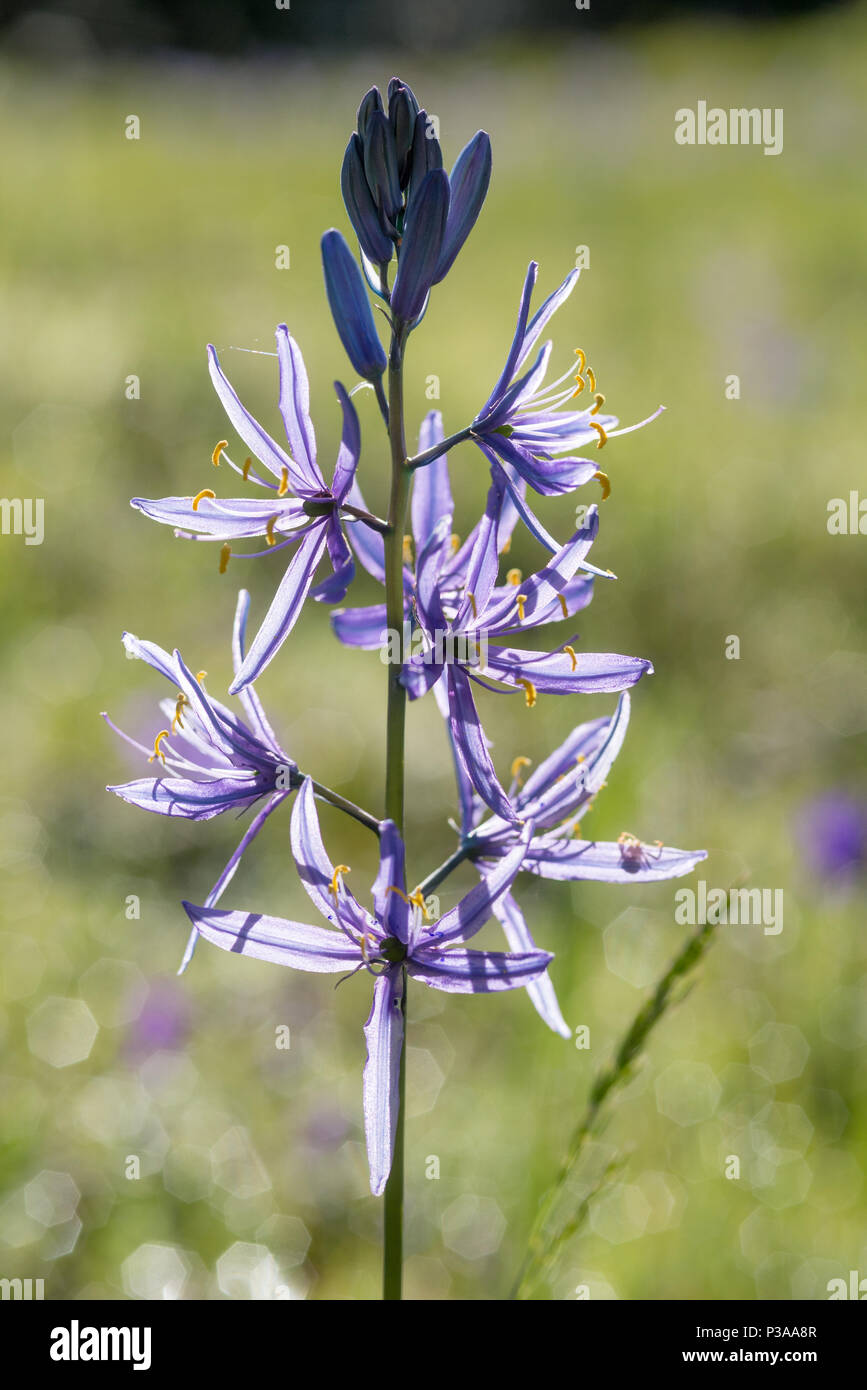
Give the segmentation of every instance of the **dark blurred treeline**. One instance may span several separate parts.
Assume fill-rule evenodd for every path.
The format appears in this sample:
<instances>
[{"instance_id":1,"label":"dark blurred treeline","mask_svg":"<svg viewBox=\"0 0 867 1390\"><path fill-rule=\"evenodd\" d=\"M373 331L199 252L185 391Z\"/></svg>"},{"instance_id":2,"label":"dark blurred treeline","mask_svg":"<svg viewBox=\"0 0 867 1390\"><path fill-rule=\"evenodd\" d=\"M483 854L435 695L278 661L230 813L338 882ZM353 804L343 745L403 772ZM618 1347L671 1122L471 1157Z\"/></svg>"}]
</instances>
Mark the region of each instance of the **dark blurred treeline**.
<instances>
[{"instance_id":1,"label":"dark blurred treeline","mask_svg":"<svg viewBox=\"0 0 867 1390\"><path fill-rule=\"evenodd\" d=\"M48 0L34 4L3 0L0 4L0 42L7 51L38 57L81 53L131 55L176 49L245 57L275 48L350 50L382 46L439 50L506 39L576 33L576 24L601 29L626 24L644 25L688 15L741 20L782 18L834 6L815 0L653 0L505 0Z\"/></svg>"}]
</instances>

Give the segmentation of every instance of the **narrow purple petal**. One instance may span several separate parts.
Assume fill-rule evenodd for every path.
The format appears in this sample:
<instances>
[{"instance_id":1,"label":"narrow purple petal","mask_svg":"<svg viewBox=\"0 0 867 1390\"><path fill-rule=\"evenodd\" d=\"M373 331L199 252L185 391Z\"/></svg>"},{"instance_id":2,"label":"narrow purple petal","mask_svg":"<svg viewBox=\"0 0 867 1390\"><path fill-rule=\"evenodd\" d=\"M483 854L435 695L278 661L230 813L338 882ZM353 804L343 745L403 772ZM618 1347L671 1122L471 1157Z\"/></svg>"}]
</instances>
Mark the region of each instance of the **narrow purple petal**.
<instances>
[{"instance_id":1,"label":"narrow purple petal","mask_svg":"<svg viewBox=\"0 0 867 1390\"><path fill-rule=\"evenodd\" d=\"M460 902L423 935L422 942L425 948L431 944L441 945L452 941L467 941L482 928L490 917L496 900L509 889L521 867L532 835L532 822L528 822L523 828L520 840Z\"/></svg>"},{"instance_id":2,"label":"narrow purple petal","mask_svg":"<svg viewBox=\"0 0 867 1390\"><path fill-rule=\"evenodd\" d=\"M521 910L511 893L505 893L493 906L494 914L502 926L511 953L528 954L538 949ZM562 1015L548 970L527 985L527 993L537 1012L547 1026L564 1038L572 1038L571 1030Z\"/></svg>"},{"instance_id":3,"label":"narrow purple petal","mask_svg":"<svg viewBox=\"0 0 867 1390\"><path fill-rule=\"evenodd\" d=\"M371 1190L374 1195L382 1195L391 1169L399 1105L399 1073L404 1031L402 1006L403 996L403 974L401 966L393 966L378 977L375 983L371 1010L364 1028L367 1050L363 1082L363 1105Z\"/></svg>"},{"instance_id":4,"label":"narrow purple petal","mask_svg":"<svg viewBox=\"0 0 867 1390\"><path fill-rule=\"evenodd\" d=\"M395 937L402 942L407 943L409 932L410 908L404 896L406 892L405 853L403 841L393 821L387 820L380 824L380 861L379 870L372 889L375 912L387 935Z\"/></svg>"},{"instance_id":5,"label":"narrow purple petal","mask_svg":"<svg viewBox=\"0 0 867 1390\"><path fill-rule=\"evenodd\" d=\"M574 840L553 834L538 837L532 842L523 865L525 870L546 878L558 880L593 880L614 883L645 883L661 881L690 873L696 865L707 857L706 851L685 851L655 844L637 845L626 843Z\"/></svg>"},{"instance_id":6,"label":"narrow purple petal","mask_svg":"<svg viewBox=\"0 0 867 1390\"><path fill-rule=\"evenodd\" d=\"M226 413L237 434L255 457L278 478L282 478L284 466L288 471L288 475L295 486L304 486L306 476L296 465L291 458L272 438L246 409L223 372L215 348L209 344L208 349L209 370L212 381Z\"/></svg>"},{"instance_id":7,"label":"narrow purple petal","mask_svg":"<svg viewBox=\"0 0 867 1390\"><path fill-rule=\"evenodd\" d=\"M368 650L376 650L382 646L387 628L387 612L384 604L366 607L334 609L330 615L332 626L339 640L346 645L353 646Z\"/></svg>"},{"instance_id":8,"label":"narrow purple petal","mask_svg":"<svg viewBox=\"0 0 867 1390\"><path fill-rule=\"evenodd\" d=\"M567 652L558 652L548 655L526 650L488 646L488 671L505 683L515 685L529 679L538 693L561 693L618 692L633 685L644 675L653 673L653 665L645 659L611 653L587 653L575 657L574 667L572 658Z\"/></svg>"},{"instance_id":9,"label":"narrow purple petal","mask_svg":"<svg viewBox=\"0 0 867 1390\"><path fill-rule=\"evenodd\" d=\"M362 961L360 949L342 933L307 924L245 911L199 907L183 901L184 908L200 935L221 949L301 970L317 973L343 972Z\"/></svg>"},{"instance_id":10,"label":"narrow purple petal","mask_svg":"<svg viewBox=\"0 0 867 1390\"><path fill-rule=\"evenodd\" d=\"M408 962L408 971L413 978L431 987L450 993L487 993L500 992L528 985L543 975L553 958L552 954L539 950L522 954L457 948L438 952L430 951L420 952Z\"/></svg>"},{"instance_id":11,"label":"narrow purple petal","mask_svg":"<svg viewBox=\"0 0 867 1390\"><path fill-rule=\"evenodd\" d=\"M414 476L411 506L412 530L417 554L430 538L438 522L454 514L454 505L450 488L447 455L442 455L430 463L416 470ZM441 442L444 437L442 414L438 411L432 411L424 418L419 435L419 454Z\"/></svg>"},{"instance_id":12,"label":"narrow purple petal","mask_svg":"<svg viewBox=\"0 0 867 1390\"><path fill-rule=\"evenodd\" d=\"M476 709L469 680L462 670L450 665L447 669L447 685L450 712L449 721L456 751L471 782L485 802L494 812L508 821L515 820L515 812L497 777Z\"/></svg>"},{"instance_id":13,"label":"narrow purple petal","mask_svg":"<svg viewBox=\"0 0 867 1390\"><path fill-rule=\"evenodd\" d=\"M309 408L309 384L306 369L300 349L284 323L276 328L276 337L280 379L279 406L294 463L294 470L302 476L302 490L314 492L325 489L325 483L317 463L315 434Z\"/></svg>"},{"instance_id":14,"label":"narrow purple petal","mask_svg":"<svg viewBox=\"0 0 867 1390\"><path fill-rule=\"evenodd\" d=\"M324 525L317 525L305 535L286 571L260 628L253 641L241 667L229 688L231 694L237 693L260 675L287 638L299 616L326 544L326 531Z\"/></svg>"}]
</instances>

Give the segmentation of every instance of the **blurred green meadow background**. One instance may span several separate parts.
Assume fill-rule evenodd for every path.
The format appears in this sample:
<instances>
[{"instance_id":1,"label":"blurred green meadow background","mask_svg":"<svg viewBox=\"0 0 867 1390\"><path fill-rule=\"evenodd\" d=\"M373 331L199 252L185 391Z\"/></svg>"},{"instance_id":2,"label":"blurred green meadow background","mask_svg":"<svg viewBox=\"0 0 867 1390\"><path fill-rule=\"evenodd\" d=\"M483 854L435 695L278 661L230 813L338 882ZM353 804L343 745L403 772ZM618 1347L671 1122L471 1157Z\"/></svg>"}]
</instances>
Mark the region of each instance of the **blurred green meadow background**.
<instances>
[{"instance_id":1,"label":"blurred green meadow background","mask_svg":"<svg viewBox=\"0 0 867 1390\"><path fill-rule=\"evenodd\" d=\"M180 649L217 695L226 690L234 596L249 586L255 623L282 573L282 555L217 571L217 547L185 545L129 508L128 498L228 487L209 460L226 424L205 370L210 341L246 404L277 434L274 325L285 320L307 358L321 459L328 474L339 435L332 380L355 384L327 310L318 254L323 229L349 230L337 187L340 162L360 94L398 70L439 120L447 164L479 126L492 135L495 171L484 215L409 346L409 425L436 404L451 431L475 415L503 365L527 262L540 261L540 296L557 286L586 246L590 263L552 327L562 371L583 346L610 407L627 424L667 405L652 427L609 443L600 461L612 479L594 559L618 573L577 622L583 647L651 657L657 673L636 688L629 737L588 822L594 833L710 850L700 875L654 887L520 883L518 895L539 944L557 953L552 975L569 1025L590 1028L587 1050L547 1032L524 995L456 999L409 991L407 1296L431 1300L507 1297L541 1193L554 1175L594 1077L689 929L675 921L675 891L696 881L784 890L783 930L723 925L689 996L665 1018L590 1157L626 1156L538 1297L647 1299L826 1298L829 1279L867 1273L867 975L863 840L834 871L820 852L831 827L825 800L865 803L865 536L828 534L828 502L866 488L865 7L860 5L772 25L676 22L582 38L497 43L448 57L285 55L258 64L188 58L132 64L2 62L2 493L45 500L44 544L2 535L2 859L0 1277L44 1278L46 1298L366 1298L378 1296L380 1204L368 1194L360 1112L368 978L340 986L201 947L184 978L174 977L188 932L181 897L201 903L242 830L228 818L197 826L145 815L103 790L146 771L98 718L101 710L148 743L161 726L159 676L123 657L122 630ZM258 690L299 766L381 812L385 670L376 655L344 651L313 603ZM410 707L408 757L409 877L419 880L454 847L452 768L434 704ZM482 699L479 706L502 776L516 755L541 759L577 722L613 710L614 698ZM286 816L274 816L223 902L305 919L311 910L292 869ZM675 144L675 110L707 105L784 108L784 152ZM327 809L325 839L360 894L374 875L371 837ZM371 392L361 392L362 484L371 505L384 505L388 456ZM466 535L486 493L485 463L468 444L451 454L458 529ZM597 486L539 509L563 538ZM517 537L508 563L528 569L542 558L531 540ZM469 869L439 891L445 908L474 880ZM375 602L375 586L363 576L348 601ZM140 139L124 138L127 116L140 118Z\"/></svg>"}]
</instances>

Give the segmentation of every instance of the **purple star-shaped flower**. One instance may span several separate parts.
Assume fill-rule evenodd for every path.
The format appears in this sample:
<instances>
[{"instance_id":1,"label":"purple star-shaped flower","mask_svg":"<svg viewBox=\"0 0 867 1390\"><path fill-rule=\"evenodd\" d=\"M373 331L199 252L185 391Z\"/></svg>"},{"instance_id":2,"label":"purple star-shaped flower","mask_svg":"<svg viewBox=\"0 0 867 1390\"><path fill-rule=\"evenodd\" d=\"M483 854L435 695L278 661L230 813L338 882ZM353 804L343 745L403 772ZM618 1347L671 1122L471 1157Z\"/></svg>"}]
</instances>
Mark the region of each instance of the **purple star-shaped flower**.
<instances>
[{"instance_id":1,"label":"purple star-shaped flower","mask_svg":"<svg viewBox=\"0 0 867 1390\"><path fill-rule=\"evenodd\" d=\"M514 821L515 813L497 777L475 706L473 685L500 692L522 690L530 708L542 692L563 694L623 690L654 669L648 660L611 653L577 654L570 642L549 653L501 644L496 641L573 615L591 601L592 579L579 572L598 532L598 511L591 506L582 526L541 571L525 579L515 572L504 586L497 583L500 547L499 526L505 498L502 487L495 481L489 492L485 515L459 565L451 548L451 517L444 473L433 473L428 488L438 488L437 496L423 495L419 504L417 532L433 525L418 555L408 603L420 638L405 663L400 677L414 700L433 687L448 719L456 753L470 781L489 807L502 818ZM383 606L334 612L332 619L337 635L346 643L368 648L382 646L385 623Z\"/></svg>"},{"instance_id":2,"label":"purple star-shaped flower","mask_svg":"<svg viewBox=\"0 0 867 1390\"><path fill-rule=\"evenodd\" d=\"M582 723L524 782L521 775L528 761L521 757L514 760L508 798L518 821L532 821L534 828L520 870L558 881L591 880L622 884L656 882L689 874L707 855L705 850L687 851L657 843L646 845L626 831L615 841L598 841L580 833L580 824L603 785L622 746L630 717L630 695L622 692L614 716ZM453 742L461 815L461 843L482 876L488 874L500 858L511 853L519 839L519 828L512 819L485 815L486 808L465 772ZM492 908L513 952L538 949L513 892L507 891ZM559 1008L548 972L528 987L528 994L544 1022L563 1036L572 1036Z\"/></svg>"},{"instance_id":3,"label":"purple star-shaped flower","mask_svg":"<svg viewBox=\"0 0 867 1390\"><path fill-rule=\"evenodd\" d=\"M155 644L124 633L123 640L126 651L162 674L178 692L175 697L160 701L160 710L168 726L158 731L151 749L118 728L105 712L102 716L114 731L167 774L107 787L126 802L159 814L201 821L232 811L242 814L267 798L249 824L207 898L208 905L216 903L233 876L241 858L270 815L301 782L296 763L282 750L253 687L247 685L239 695L246 720L206 693L203 684L204 672L194 675L176 649L171 655ZM233 662L236 673L243 664L249 593L240 591L233 630ZM196 936L193 932L180 970L189 962Z\"/></svg>"},{"instance_id":4,"label":"purple star-shaped flower","mask_svg":"<svg viewBox=\"0 0 867 1390\"><path fill-rule=\"evenodd\" d=\"M372 1008L364 1028L368 1056L364 1071L364 1114L372 1193L382 1194L391 1166L399 1100L399 1070L403 1033L404 973L433 988L452 993L492 993L529 985L545 971L553 956L541 950L512 953L467 948L464 943L480 930L519 871L533 828L529 822L515 844L482 881L436 922L425 923L421 903L407 895L403 843L392 821L380 824L380 868L372 890L374 912L364 909L343 881L348 868L332 863L323 845L311 781L306 778L291 813L291 846L302 883L328 928L245 911L183 905L197 932L220 949L315 973L356 972L365 968L375 978Z\"/></svg>"},{"instance_id":5,"label":"purple star-shaped flower","mask_svg":"<svg viewBox=\"0 0 867 1390\"><path fill-rule=\"evenodd\" d=\"M545 384L553 346L550 340L543 344L531 366L521 374L546 324L571 293L579 277L579 270L573 270L530 319L529 308L538 269L537 263L531 262L525 279L514 337L501 374L489 397L468 431L490 464L495 480L501 478L526 524L537 539L553 552L557 544L525 502L521 482L543 495L559 495L573 491L595 477L603 483L603 496L607 496L609 482L597 463L577 456L560 457L565 453L593 443L600 450L609 438L639 429L661 414L662 407L637 425L616 429L617 417L599 412L605 397L595 391L595 378L581 349L577 349L582 370L576 374L574 363L555 381ZM561 408L584 389L588 378L596 404L578 410Z\"/></svg>"},{"instance_id":6,"label":"purple star-shaped flower","mask_svg":"<svg viewBox=\"0 0 867 1390\"><path fill-rule=\"evenodd\" d=\"M183 539L222 542L221 569L225 569L234 540L252 538L265 539L267 549L237 557L254 559L292 545L297 547L264 620L230 689L235 694L257 677L281 647L296 622L326 549L335 572L312 591L315 598L333 603L343 598L354 574L354 563L341 526L341 507L348 499L360 453L360 431L356 412L342 384L334 383L343 414L343 432L331 486L327 486L318 464L314 428L309 412L309 383L301 352L283 324L276 331L280 383L279 404L289 448L279 446L243 405L222 370L214 347L208 348L210 374L216 391L236 432L269 477L254 469L251 457L240 467L229 457L225 440L214 450L213 463L224 463L269 494L264 498L218 499L209 487L194 497L169 497L157 500L133 498L131 505L153 519L172 525Z\"/></svg>"}]
</instances>

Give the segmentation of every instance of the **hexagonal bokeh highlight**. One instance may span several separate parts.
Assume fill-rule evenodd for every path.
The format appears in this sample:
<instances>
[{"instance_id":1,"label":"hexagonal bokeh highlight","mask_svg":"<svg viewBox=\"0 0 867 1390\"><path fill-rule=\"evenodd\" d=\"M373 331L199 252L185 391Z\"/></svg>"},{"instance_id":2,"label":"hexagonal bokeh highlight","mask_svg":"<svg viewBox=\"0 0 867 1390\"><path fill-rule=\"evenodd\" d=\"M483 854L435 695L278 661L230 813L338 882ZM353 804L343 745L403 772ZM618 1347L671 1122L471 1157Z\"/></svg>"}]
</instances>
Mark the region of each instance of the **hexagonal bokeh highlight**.
<instances>
[{"instance_id":1,"label":"hexagonal bokeh highlight","mask_svg":"<svg viewBox=\"0 0 867 1390\"><path fill-rule=\"evenodd\" d=\"M464 1194L451 1203L442 1216L442 1229L444 1245L467 1261L481 1259L496 1252L501 1244L506 1227L505 1217L494 1199L470 1194Z\"/></svg>"},{"instance_id":2,"label":"hexagonal bokeh highlight","mask_svg":"<svg viewBox=\"0 0 867 1390\"><path fill-rule=\"evenodd\" d=\"M176 1300L180 1298L190 1273L190 1264L184 1253L173 1245L154 1243L144 1243L123 1261L121 1271L123 1286L129 1297L144 1300Z\"/></svg>"},{"instance_id":3,"label":"hexagonal bokeh highlight","mask_svg":"<svg viewBox=\"0 0 867 1390\"><path fill-rule=\"evenodd\" d=\"M256 1239L278 1252L280 1265L284 1268L294 1268L303 1263L307 1255L312 1239L310 1232L301 1219L281 1214L275 1214L267 1219L256 1231Z\"/></svg>"},{"instance_id":4,"label":"hexagonal bokeh highlight","mask_svg":"<svg viewBox=\"0 0 867 1390\"><path fill-rule=\"evenodd\" d=\"M687 1127L708 1119L715 1113L722 1093L722 1088L716 1075L708 1064L683 1060L671 1064L662 1071L656 1081L655 1088L657 1107L659 1112L680 1126Z\"/></svg>"},{"instance_id":5,"label":"hexagonal bokeh highlight","mask_svg":"<svg viewBox=\"0 0 867 1390\"><path fill-rule=\"evenodd\" d=\"M652 1213L651 1204L641 1187L636 1184L619 1183L613 1185L592 1201L590 1209L590 1225L595 1234L612 1244L621 1244L641 1237L645 1232Z\"/></svg>"},{"instance_id":6,"label":"hexagonal bokeh highlight","mask_svg":"<svg viewBox=\"0 0 867 1390\"><path fill-rule=\"evenodd\" d=\"M79 1063L89 1057L99 1030L98 1025L86 1003L80 999L51 996L44 1000L28 1017L26 1026L29 1046L32 1053L41 1060L56 1068L62 1068Z\"/></svg>"},{"instance_id":7,"label":"hexagonal bokeh highlight","mask_svg":"<svg viewBox=\"0 0 867 1390\"><path fill-rule=\"evenodd\" d=\"M68 1173L50 1170L43 1170L24 1187L24 1203L28 1215L45 1227L53 1227L69 1221L74 1217L80 1198L79 1188Z\"/></svg>"},{"instance_id":8,"label":"hexagonal bokeh highlight","mask_svg":"<svg viewBox=\"0 0 867 1390\"><path fill-rule=\"evenodd\" d=\"M217 1282L221 1292L227 1297L236 1300L262 1301L292 1297L291 1291L282 1278L279 1267L271 1251L264 1245L241 1241L237 1241L218 1258L216 1265Z\"/></svg>"},{"instance_id":9,"label":"hexagonal bokeh highlight","mask_svg":"<svg viewBox=\"0 0 867 1390\"><path fill-rule=\"evenodd\" d=\"M615 975L636 988L645 988L657 979L667 960L669 952L664 933L660 929L663 920L658 912L633 906L623 911L603 931L603 945L607 967Z\"/></svg>"},{"instance_id":10,"label":"hexagonal bokeh highlight","mask_svg":"<svg viewBox=\"0 0 867 1390\"><path fill-rule=\"evenodd\" d=\"M91 1010L100 1026L115 1028L131 1023L139 1017L148 994L148 983L136 964L125 960L103 957L95 962L82 976L79 982L79 993Z\"/></svg>"},{"instance_id":11,"label":"hexagonal bokeh highlight","mask_svg":"<svg viewBox=\"0 0 867 1390\"><path fill-rule=\"evenodd\" d=\"M237 1126L226 1131L210 1150L211 1169L214 1181L218 1186L236 1198L244 1200L271 1190L271 1181L245 1129Z\"/></svg>"},{"instance_id":12,"label":"hexagonal bokeh highlight","mask_svg":"<svg viewBox=\"0 0 867 1390\"><path fill-rule=\"evenodd\" d=\"M794 1025L772 1022L767 1022L749 1041L750 1061L753 1067L775 1085L800 1076L805 1067L810 1050L809 1045L801 1030Z\"/></svg>"}]
</instances>

